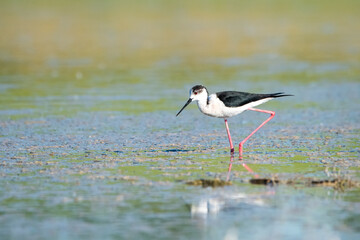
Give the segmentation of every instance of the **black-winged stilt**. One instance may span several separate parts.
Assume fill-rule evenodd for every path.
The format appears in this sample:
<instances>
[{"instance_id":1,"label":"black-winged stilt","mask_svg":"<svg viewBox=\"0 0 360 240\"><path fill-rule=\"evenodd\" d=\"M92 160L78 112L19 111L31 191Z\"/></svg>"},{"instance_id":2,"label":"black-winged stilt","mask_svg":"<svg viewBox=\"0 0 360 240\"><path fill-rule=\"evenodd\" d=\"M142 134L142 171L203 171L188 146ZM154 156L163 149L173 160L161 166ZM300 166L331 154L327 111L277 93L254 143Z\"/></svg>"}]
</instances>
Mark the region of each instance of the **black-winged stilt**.
<instances>
[{"instance_id":1,"label":"black-winged stilt","mask_svg":"<svg viewBox=\"0 0 360 240\"><path fill-rule=\"evenodd\" d=\"M270 117L261 124L248 136L244 140L240 142L239 147L239 154L241 158L243 151L243 144L256 132L276 115L274 111L263 110L254 108L254 107L275 98L287 96L293 96L291 95L282 93L282 92L277 93L265 94L257 94L244 92L232 91L224 91L209 95L208 91L204 86L200 85L196 85L190 89L190 97L186 103L176 115L177 117L183 110L183 109L193 101L197 101L198 107L201 112L209 116L213 117L224 118L225 122L225 125L230 145L231 153L233 153L234 149L230 134L229 127L228 128L227 118L232 117L241 113L246 110L249 110L266 113L270 114Z\"/></svg>"}]
</instances>

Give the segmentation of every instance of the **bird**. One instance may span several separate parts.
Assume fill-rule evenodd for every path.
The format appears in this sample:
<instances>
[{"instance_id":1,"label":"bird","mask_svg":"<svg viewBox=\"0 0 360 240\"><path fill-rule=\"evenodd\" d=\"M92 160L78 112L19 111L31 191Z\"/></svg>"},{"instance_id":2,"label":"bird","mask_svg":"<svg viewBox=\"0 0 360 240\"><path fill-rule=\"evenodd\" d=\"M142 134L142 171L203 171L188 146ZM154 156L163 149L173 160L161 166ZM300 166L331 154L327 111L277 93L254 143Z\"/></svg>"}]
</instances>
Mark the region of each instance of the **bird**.
<instances>
[{"instance_id":1,"label":"bird","mask_svg":"<svg viewBox=\"0 0 360 240\"><path fill-rule=\"evenodd\" d=\"M189 98L185 104L176 115L176 117L192 102L196 102L200 111L204 114L208 116L224 119L227 133L230 145L230 153L234 154L234 149L227 120L229 118L237 115L247 110L255 111L270 114L270 116L243 140L239 144L239 156L242 158L244 143L256 132L275 116L275 112L273 111L258 109L254 107L276 98L288 96L294 96L290 94L285 94L282 92L263 94L252 93L236 91L224 91L215 93L210 95L206 87L202 85L195 85L190 89Z\"/></svg>"}]
</instances>

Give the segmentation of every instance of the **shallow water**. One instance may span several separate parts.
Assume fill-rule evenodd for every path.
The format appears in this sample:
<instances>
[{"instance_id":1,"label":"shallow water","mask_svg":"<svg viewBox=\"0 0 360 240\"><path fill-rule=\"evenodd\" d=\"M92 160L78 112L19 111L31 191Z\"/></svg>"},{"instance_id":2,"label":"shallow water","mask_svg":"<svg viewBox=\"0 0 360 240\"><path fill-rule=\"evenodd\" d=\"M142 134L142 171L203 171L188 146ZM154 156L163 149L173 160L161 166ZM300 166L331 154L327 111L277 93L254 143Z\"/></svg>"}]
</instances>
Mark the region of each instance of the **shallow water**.
<instances>
[{"instance_id":1,"label":"shallow water","mask_svg":"<svg viewBox=\"0 0 360 240\"><path fill-rule=\"evenodd\" d=\"M124 2L110 2L104 6L92 1L86 9L81 1L70 8L70 2L49 4L17 5L6 1L0 16L5 35L0 40L1 55L0 94L0 239L47 239L51 236L57 239L270 239L358 239L360 235L360 151L359 144L360 122L359 35L358 17L352 1L346 1L338 6L331 4L320 14L315 10L323 5L287 4L277 10L257 7L251 4L221 5L215 1L205 7L204 3L179 5L175 3L138 5ZM202 115L193 103L176 118L177 112L187 100L189 88L198 83L206 85L209 91L232 90L255 92L286 92L295 96L274 100L260 107L275 111L277 115L245 144L243 160L231 159L223 120ZM234 142L238 143L267 117L263 113L245 112L228 120ZM350 188L308 185L308 179L332 180L337 178L348 179L357 185ZM200 179L231 180L231 185L216 188L187 185L187 182ZM294 184L254 185L249 181L255 177L290 181ZM67 17L65 22L59 21L65 12ZM257 9L252 15L248 9Z\"/></svg>"}]
</instances>

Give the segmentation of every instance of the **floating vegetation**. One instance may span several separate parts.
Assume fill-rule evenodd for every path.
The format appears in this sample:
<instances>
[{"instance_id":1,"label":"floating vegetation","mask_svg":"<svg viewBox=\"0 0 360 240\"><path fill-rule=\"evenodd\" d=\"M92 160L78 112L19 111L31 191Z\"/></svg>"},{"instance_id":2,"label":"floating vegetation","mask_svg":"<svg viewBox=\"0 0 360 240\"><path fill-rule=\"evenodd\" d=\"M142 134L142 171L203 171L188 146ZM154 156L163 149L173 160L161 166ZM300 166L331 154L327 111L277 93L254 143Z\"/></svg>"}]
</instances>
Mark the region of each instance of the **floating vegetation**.
<instances>
[{"instance_id":1,"label":"floating vegetation","mask_svg":"<svg viewBox=\"0 0 360 240\"><path fill-rule=\"evenodd\" d=\"M186 184L191 185L198 186L202 186L203 188L210 187L223 187L228 185L232 185L232 182L222 180L218 178L214 178L216 179L200 179L186 182Z\"/></svg>"},{"instance_id":2,"label":"floating vegetation","mask_svg":"<svg viewBox=\"0 0 360 240\"><path fill-rule=\"evenodd\" d=\"M283 180L268 178L256 178L248 180L251 184L266 185L286 184L287 185L302 185L310 187L313 186L332 187L336 190L342 191L346 189L356 187L360 187L360 183L358 182L345 177L338 177L340 178L320 180L309 178L293 179L287 180Z\"/></svg>"},{"instance_id":3,"label":"floating vegetation","mask_svg":"<svg viewBox=\"0 0 360 240\"><path fill-rule=\"evenodd\" d=\"M253 184L266 185L270 185L279 184L280 182L280 181L276 179L260 178L253 178L255 179L250 179L250 181L249 182Z\"/></svg>"},{"instance_id":4,"label":"floating vegetation","mask_svg":"<svg viewBox=\"0 0 360 240\"><path fill-rule=\"evenodd\" d=\"M347 178L337 178L339 179L327 180L312 180L309 185L316 186L332 187L337 190L342 191L346 189L356 187L360 187L360 183Z\"/></svg>"}]
</instances>

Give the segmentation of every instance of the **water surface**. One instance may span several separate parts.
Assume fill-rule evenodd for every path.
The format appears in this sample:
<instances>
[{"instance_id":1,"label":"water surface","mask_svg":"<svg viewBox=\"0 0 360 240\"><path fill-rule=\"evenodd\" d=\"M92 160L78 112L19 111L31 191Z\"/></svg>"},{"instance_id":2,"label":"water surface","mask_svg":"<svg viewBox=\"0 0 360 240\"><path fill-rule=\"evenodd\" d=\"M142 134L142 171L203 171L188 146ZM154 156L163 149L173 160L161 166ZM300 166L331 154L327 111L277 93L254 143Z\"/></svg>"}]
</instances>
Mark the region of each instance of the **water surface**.
<instances>
[{"instance_id":1,"label":"water surface","mask_svg":"<svg viewBox=\"0 0 360 240\"><path fill-rule=\"evenodd\" d=\"M306 3L295 1L290 3L259 1L255 3L216 2L148 2L134 3L111 1L105 4L94 2L15 3L7 0L0 10L2 33L0 45L0 239L48 239L50 235L56 239L268 239L358 239L360 235L360 195L358 182L360 177L359 120L360 85L359 72L360 34L357 1ZM261 108L275 111L277 115L245 144L243 160L231 159L223 120L202 115L193 103L179 117L174 116L188 98L188 90L195 84L205 84L209 91L236 90L262 93L283 91L295 95L263 104ZM258 112L245 112L228 120L234 142L238 143L268 117ZM187 182L200 179L231 181L231 185L216 188L188 185ZM353 183L352 187L312 185L308 181L344 179ZM256 177L281 180L279 185L256 185L249 182Z\"/></svg>"}]
</instances>

